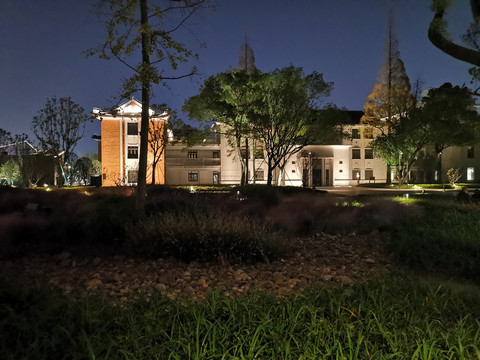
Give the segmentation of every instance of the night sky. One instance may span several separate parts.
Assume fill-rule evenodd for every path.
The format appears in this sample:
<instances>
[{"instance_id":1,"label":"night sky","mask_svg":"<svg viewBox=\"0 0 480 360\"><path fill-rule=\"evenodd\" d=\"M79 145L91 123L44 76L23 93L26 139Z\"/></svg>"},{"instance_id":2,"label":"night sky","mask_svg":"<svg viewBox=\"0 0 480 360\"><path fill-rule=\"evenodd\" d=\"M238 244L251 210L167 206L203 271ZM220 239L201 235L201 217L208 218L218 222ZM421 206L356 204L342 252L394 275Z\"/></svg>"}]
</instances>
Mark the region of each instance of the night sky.
<instances>
[{"instance_id":1,"label":"night sky","mask_svg":"<svg viewBox=\"0 0 480 360\"><path fill-rule=\"evenodd\" d=\"M447 81L456 85L469 84L468 64L453 59L430 44L427 37L428 26L433 14L429 8L429 0L215 0L215 9L205 10L195 16L179 37L193 50L199 53L200 59L191 64L198 67L199 74L190 79L171 81L168 87L156 86L154 103L165 103L171 108L180 110L186 98L195 95L206 77L237 66L239 49L247 35L255 54L257 68L266 72L292 64L304 68L305 72L317 71L324 74L324 80L334 82L334 91L328 101L351 110L362 110L366 98L371 90L382 62L389 9L393 9L400 54L412 83L418 78L422 80L425 88L436 87ZM105 37L105 28L95 11L96 0L3 0L0 15L0 87L1 115L0 128L16 133L26 132L32 136L31 119L44 105L47 98L70 96L89 113L93 107L108 108L118 103L122 79L131 75L126 67L117 62L84 56L83 51L102 43ZM450 27L455 39L467 29L471 20L468 1L457 1L449 13ZM96 143L90 138L93 133L100 133L100 123L96 120L87 126L85 136L75 150L80 154L96 151Z\"/></svg>"}]
</instances>

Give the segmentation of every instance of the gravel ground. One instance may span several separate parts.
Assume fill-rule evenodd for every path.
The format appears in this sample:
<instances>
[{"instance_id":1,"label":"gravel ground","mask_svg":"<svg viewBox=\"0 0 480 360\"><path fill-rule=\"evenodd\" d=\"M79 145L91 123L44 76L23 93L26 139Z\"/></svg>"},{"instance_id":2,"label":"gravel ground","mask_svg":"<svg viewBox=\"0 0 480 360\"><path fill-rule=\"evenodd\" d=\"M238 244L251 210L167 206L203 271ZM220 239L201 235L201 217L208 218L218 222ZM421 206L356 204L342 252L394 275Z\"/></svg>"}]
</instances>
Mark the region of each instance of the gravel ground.
<instances>
[{"instance_id":1,"label":"gravel ground","mask_svg":"<svg viewBox=\"0 0 480 360\"><path fill-rule=\"evenodd\" d=\"M366 235L338 235L318 234L313 237L282 240L288 256L273 262L250 265L241 264L183 263L171 258L146 261L123 256L95 257L83 257L66 252L54 255L37 255L14 260L0 261L0 272L20 282L45 281L52 284L65 293L73 295L85 290L123 299L143 293L150 293L158 291L172 298L181 298L204 299L211 291L216 290L228 296L237 296L253 291L259 291L271 293L281 297L300 292L314 284L322 284L347 287L369 279L384 272L391 262L384 249L389 235L377 231Z\"/></svg>"}]
</instances>

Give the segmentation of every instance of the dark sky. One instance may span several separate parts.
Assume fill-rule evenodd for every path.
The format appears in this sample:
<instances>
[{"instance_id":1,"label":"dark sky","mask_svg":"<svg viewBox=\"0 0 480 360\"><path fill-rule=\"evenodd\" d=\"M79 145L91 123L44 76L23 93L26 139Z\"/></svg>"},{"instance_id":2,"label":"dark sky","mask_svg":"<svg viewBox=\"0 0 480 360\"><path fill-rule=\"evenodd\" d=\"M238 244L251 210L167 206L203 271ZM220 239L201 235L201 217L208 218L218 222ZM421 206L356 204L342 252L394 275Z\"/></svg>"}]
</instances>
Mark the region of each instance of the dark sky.
<instances>
[{"instance_id":1,"label":"dark sky","mask_svg":"<svg viewBox=\"0 0 480 360\"><path fill-rule=\"evenodd\" d=\"M171 81L168 87L156 86L154 103L165 103L171 108L180 110L186 98L196 94L204 78L237 65L240 46L247 35L255 54L257 68L265 72L290 65L303 67L305 72L317 71L324 74L324 80L334 82L334 90L328 101L351 110L361 110L367 96L371 90L382 62L389 9L393 9L400 54L412 83L418 78L422 80L425 88L436 87L447 81L457 85L470 82L467 70L470 66L447 56L430 44L427 38L428 25L433 15L429 8L431 0L213 0L216 9L203 11L190 21L188 30L179 34L189 47L200 54L200 59L194 63L200 74L190 79ZM82 52L104 41L105 29L95 12L94 5L99 0L3 0L0 15L0 89L1 109L0 128L16 133L25 132L31 134L31 119L44 105L47 98L70 96L89 113L93 107L108 108L117 103L122 79L131 75L121 63L85 56ZM456 1L449 13L449 19L454 38L465 32L471 20L468 1ZM95 121L87 126L85 137L76 149L79 154L96 151L96 145L89 136L100 131L99 121Z\"/></svg>"}]
</instances>

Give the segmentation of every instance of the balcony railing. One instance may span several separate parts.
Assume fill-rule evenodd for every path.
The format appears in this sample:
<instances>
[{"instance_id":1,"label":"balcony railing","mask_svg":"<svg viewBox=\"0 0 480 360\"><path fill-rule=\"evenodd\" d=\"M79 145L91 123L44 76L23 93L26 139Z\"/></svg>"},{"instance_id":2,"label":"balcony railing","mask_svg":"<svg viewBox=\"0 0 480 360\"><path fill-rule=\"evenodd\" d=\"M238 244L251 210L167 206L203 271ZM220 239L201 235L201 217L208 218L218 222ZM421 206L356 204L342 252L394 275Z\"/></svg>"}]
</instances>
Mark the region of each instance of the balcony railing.
<instances>
[{"instance_id":1,"label":"balcony railing","mask_svg":"<svg viewBox=\"0 0 480 360\"><path fill-rule=\"evenodd\" d=\"M166 166L220 166L220 159L218 158L199 158L195 159L175 158L166 158L165 161Z\"/></svg>"}]
</instances>

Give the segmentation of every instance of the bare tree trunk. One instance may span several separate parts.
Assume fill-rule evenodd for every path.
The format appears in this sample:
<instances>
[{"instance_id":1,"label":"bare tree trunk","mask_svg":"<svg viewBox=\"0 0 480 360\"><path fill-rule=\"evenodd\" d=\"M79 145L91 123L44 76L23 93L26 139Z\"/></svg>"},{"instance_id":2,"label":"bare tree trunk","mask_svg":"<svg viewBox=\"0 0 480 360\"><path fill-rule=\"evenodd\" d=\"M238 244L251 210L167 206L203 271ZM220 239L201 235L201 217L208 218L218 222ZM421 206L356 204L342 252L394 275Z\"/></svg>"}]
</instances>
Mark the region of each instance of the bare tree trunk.
<instances>
[{"instance_id":1,"label":"bare tree trunk","mask_svg":"<svg viewBox=\"0 0 480 360\"><path fill-rule=\"evenodd\" d=\"M268 169L267 182L267 186L271 186L272 184L273 172L272 165L272 161L269 157L268 162Z\"/></svg>"},{"instance_id":2,"label":"bare tree trunk","mask_svg":"<svg viewBox=\"0 0 480 360\"><path fill-rule=\"evenodd\" d=\"M386 184L390 185L392 183L391 174L391 166L387 164L386 182Z\"/></svg>"},{"instance_id":3,"label":"bare tree trunk","mask_svg":"<svg viewBox=\"0 0 480 360\"><path fill-rule=\"evenodd\" d=\"M137 211L143 214L146 194L146 170L147 166L148 144L149 116L150 83L147 77L142 78L142 106L141 121L140 144L139 166L137 182L136 205ZM141 34L142 42L142 63L145 67L150 65L149 50L150 46L151 46L149 42L150 38L145 31ZM147 0L139 0L141 17L141 27L148 27L148 17Z\"/></svg>"},{"instance_id":4,"label":"bare tree trunk","mask_svg":"<svg viewBox=\"0 0 480 360\"><path fill-rule=\"evenodd\" d=\"M154 185L156 184L156 180L155 176L156 166L155 162L153 163L152 164L152 179L151 184Z\"/></svg>"},{"instance_id":5,"label":"bare tree trunk","mask_svg":"<svg viewBox=\"0 0 480 360\"><path fill-rule=\"evenodd\" d=\"M245 184L248 185L249 183L249 146L248 137L245 138L246 153L245 164L246 162L245 177Z\"/></svg>"}]
</instances>

